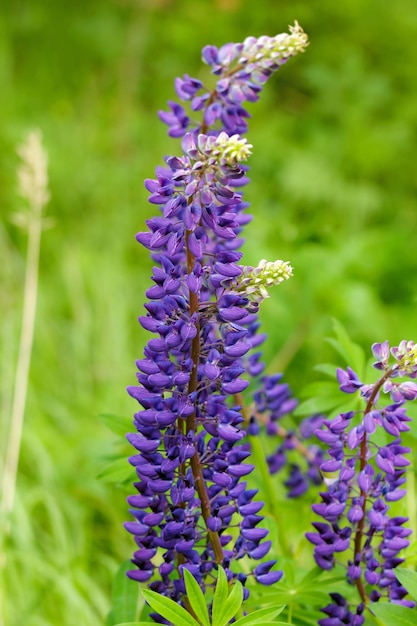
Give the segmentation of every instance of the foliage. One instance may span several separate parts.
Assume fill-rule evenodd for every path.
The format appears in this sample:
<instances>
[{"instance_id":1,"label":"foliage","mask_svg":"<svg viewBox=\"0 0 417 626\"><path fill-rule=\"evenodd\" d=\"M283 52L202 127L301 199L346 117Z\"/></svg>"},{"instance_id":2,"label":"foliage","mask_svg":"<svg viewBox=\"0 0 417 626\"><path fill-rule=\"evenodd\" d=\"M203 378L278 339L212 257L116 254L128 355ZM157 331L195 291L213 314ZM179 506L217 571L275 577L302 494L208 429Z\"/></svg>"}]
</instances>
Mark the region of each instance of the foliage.
<instances>
[{"instance_id":1,"label":"foliage","mask_svg":"<svg viewBox=\"0 0 417 626\"><path fill-rule=\"evenodd\" d=\"M188 570L184 570L186 591L190 608L189 612L172 600L150 590L142 590L143 595L152 609L156 611L175 626L225 626L232 621L237 626L255 626L259 624L268 625L278 615L282 612L284 606L268 607L255 611L243 617L233 620L236 614L240 610L243 597L242 584L238 580L230 587L223 569L219 567L217 580L213 598L213 607L211 620L207 610L206 600L196 580ZM150 625L155 622L128 622L116 626L139 626ZM278 625L287 626L287 622L277 622L272 622Z\"/></svg>"},{"instance_id":2,"label":"foliage","mask_svg":"<svg viewBox=\"0 0 417 626\"><path fill-rule=\"evenodd\" d=\"M340 320L362 347L387 337L394 343L415 332L415 188L413 136L417 114L415 81L417 18L415 2L405 0L394 3L272 1L222 0L171 0L56 3L50 0L4 1L0 9L0 79L1 95L0 162L2 325L0 352L2 415L9 416L17 349L26 239L10 220L17 209L15 148L29 127L41 126L50 158L51 203L47 209L56 224L42 236L39 303L17 498L3 589L7 625L54 626L59 605L61 626L102 624L110 611L111 585L120 563L130 554L130 543L120 526L125 518L125 492L123 476L116 484L95 479L109 460L117 460L128 447L115 439L96 418L101 412L130 415L132 405L123 388L132 381L132 365L146 334L132 323L151 268L131 237L150 214L141 182L162 154L172 150L163 129L155 124L155 113L172 93L172 76L197 69L201 45L243 39L246 35L279 32L297 17L314 43L301 64L283 69L280 79L254 111L250 142L262 148L253 164L252 209L256 216L245 251L249 264L261 256L291 258L296 274L286 290L265 303L262 318L269 336L268 355L272 371L286 369L286 377L297 394L307 383L322 384L334 352L321 338L329 332L332 316ZM283 500L284 486L274 478L274 493L284 502L287 556L298 560L300 578L313 566L307 543L299 538L310 515L308 498L301 503ZM291 596L290 566L279 593ZM415 530L415 495L405 504ZM277 535L277 523L271 511L265 522ZM1 419L1 441L6 440L7 419ZM299 619L315 620L309 608ZM415 566L415 548L411 549L409 568ZM288 418L288 427L298 424L299 416ZM271 444L262 436L264 450Z\"/></svg>"}]
</instances>

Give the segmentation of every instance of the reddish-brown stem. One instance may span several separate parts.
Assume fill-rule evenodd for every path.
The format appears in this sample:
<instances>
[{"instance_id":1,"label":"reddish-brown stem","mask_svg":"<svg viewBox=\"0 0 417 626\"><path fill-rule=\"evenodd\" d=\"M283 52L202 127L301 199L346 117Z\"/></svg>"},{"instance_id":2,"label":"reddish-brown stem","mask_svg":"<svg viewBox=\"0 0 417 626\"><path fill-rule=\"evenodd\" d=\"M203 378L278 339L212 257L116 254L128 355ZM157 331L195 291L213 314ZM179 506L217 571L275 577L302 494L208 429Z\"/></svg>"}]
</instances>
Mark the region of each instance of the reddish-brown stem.
<instances>
[{"instance_id":1,"label":"reddish-brown stem","mask_svg":"<svg viewBox=\"0 0 417 626\"><path fill-rule=\"evenodd\" d=\"M360 554L362 547L362 541L364 534L364 530L366 517L367 495L365 491L361 488L360 492L360 496L362 500L362 516L358 523L354 540L354 557ZM392 374L392 369L388 369L375 385L369 398L363 415L365 416L373 409L374 403L382 386ZM368 449L368 444L367 433L365 432L362 439L360 449L360 471L363 471L366 466ZM361 577L354 580L362 601L366 604L368 599L365 590Z\"/></svg>"},{"instance_id":2,"label":"reddish-brown stem","mask_svg":"<svg viewBox=\"0 0 417 626\"><path fill-rule=\"evenodd\" d=\"M206 524L209 537L217 563L222 563L224 559L220 538L217 532L210 530L207 526L207 521L211 514L210 503L203 475L201 462L197 450L190 460L190 464L192 471L197 492L200 499L203 518ZM191 356L193 363L192 369L188 386L188 396L197 390L198 376L198 366L200 355L200 327L198 319L199 302L197 293L190 291L190 317L197 315L196 327L197 332L192 341L191 350ZM191 232L187 231L186 236L187 268L189 274L193 271L195 260L188 246L188 238ZM197 427L195 409L192 414L186 418L186 433L192 432L196 433Z\"/></svg>"},{"instance_id":3,"label":"reddish-brown stem","mask_svg":"<svg viewBox=\"0 0 417 626\"><path fill-rule=\"evenodd\" d=\"M237 64L235 67L231 68L223 74L222 78L230 77L234 74L245 67L243 64ZM211 93L205 104L206 109L216 98L217 94L217 90L215 88ZM208 129L208 125L203 121L201 128L201 133L203 134L207 133Z\"/></svg>"}]
</instances>

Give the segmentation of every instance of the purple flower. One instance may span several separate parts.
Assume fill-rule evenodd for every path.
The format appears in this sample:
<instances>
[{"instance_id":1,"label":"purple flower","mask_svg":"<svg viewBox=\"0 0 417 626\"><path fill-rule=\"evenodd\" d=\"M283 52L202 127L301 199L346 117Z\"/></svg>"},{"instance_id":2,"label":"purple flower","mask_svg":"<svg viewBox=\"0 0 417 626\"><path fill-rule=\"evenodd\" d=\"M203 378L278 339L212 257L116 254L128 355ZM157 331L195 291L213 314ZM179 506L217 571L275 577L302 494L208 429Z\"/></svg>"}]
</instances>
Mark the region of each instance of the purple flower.
<instances>
[{"instance_id":1,"label":"purple flower","mask_svg":"<svg viewBox=\"0 0 417 626\"><path fill-rule=\"evenodd\" d=\"M328 605L322 610L328 617L318 621L319 626L340 626L341 624L345 624L349 626L361 626L364 622L364 617L363 615L364 607L363 603L359 604L355 613L350 611L349 606L345 598L341 594L335 593L331 593L330 595L333 601L332 603Z\"/></svg>"},{"instance_id":2,"label":"purple flower","mask_svg":"<svg viewBox=\"0 0 417 626\"><path fill-rule=\"evenodd\" d=\"M354 393L362 387L363 385L356 373L349 367L345 371L340 368L337 369L337 378L340 384L340 388L342 392L349 393Z\"/></svg>"},{"instance_id":3,"label":"purple flower","mask_svg":"<svg viewBox=\"0 0 417 626\"><path fill-rule=\"evenodd\" d=\"M232 561L247 556L252 559L263 559L270 547L259 511L263 504L255 500L256 490L248 489L244 478L253 470L247 445L240 440L246 435L239 397L249 384L247 374L259 375L263 367L253 349L262 342L257 317L259 302L254 300L238 282L245 269L239 265L242 227L250 221L240 189L247 182L245 161L252 147L238 134L246 130L249 115L241 103L256 100L265 80L288 58L306 47L306 37L297 24L287 36L246 40L243 44L228 44L219 49L206 47L202 56L218 79L214 90L207 90L199 80L186 75L174 82L178 97L201 115L201 123L192 122L183 105L169 101L169 111L160 111L159 118L169 126L169 136L182 139L182 155L166 157L164 166L156 169L156 178L145 180L150 202L159 208L161 214L147 221L147 229L136 238L149 251L154 263L151 285L147 291L146 314L140 317L141 326L152 334L138 363L137 385L129 387L128 392L141 405L133 420L137 432L127 435L136 452L129 459L137 474L136 494L128 498L134 520L126 523L126 529L134 536L137 548L132 560L136 568L128 576L149 584L151 588L180 602L185 590L181 570L188 567L203 588L213 569L222 564L229 578L234 577ZM254 576L266 585L278 581L282 574L273 570L273 560L256 568ZM233 520L233 536L227 531ZM245 574L238 577L244 584Z\"/></svg>"},{"instance_id":4,"label":"purple flower","mask_svg":"<svg viewBox=\"0 0 417 626\"><path fill-rule=\"evenodd\" d=\"M411 450L401 443L401 433L409 430L405 402L416 398L414 383L409 381L398 381L397 377L406 375L414 377L415 367L413 363L415 347L410 341L390 350L397 362L391 365L388 342L373 345L373 353L378 360L374 367L382 372L380 379L371 385L363 385L353 369L338 370L337 377L342 391L350 394L360 388L367 407L362 412L341 414L330 420L324 420L322 427L316 431L317 437L328 446L329 459L320 465L323 472L333 472L332 478L325 481L329 488L320 494L322 503L313 505L313 511L325 521L313 524L318 532L306 534L308 540L313 543L315 560L322 569L331 570L335 563L335 554L340 551L350 553L347 568L347 580L358 588L362 607L368 600L377 601L384 596L393 601L409 605L410 601L404 599L406 592L395 577L393 570L404 561L398 554L410 544L407 538L411 531L403 527L408 518L390 517L390 503L404 497L405 467L410 463L406 456ZM362 619L361 612L352 613L345 600L340 597L323 611L329 616L318 623L324 626L342 622L352 624ZM383 429L389 438L384 446L381 438L374 440L373 435ZM380 403L380 393L391 395L392 404Z\"/></svg>"},{"instance_id":5,"label":"purple flower","mask_svg":"<svg viewBox=\"0 0 417 626\"><path fill-rule=\"evenodd\" d=\"M257 101L264 84L274 72L292 56L305 50L308 44L306 36L297 23L290 30L290 34L282 34L275 37L249 37L242 43L228 43L219 48L211 45L203 47L202 60L210 66L217 79L216 88L208 90L199 80L186 75L182 78L176 78L175 87L178 97L183 101L189 101L192 111L203 111L203 122L194 124L193 133L196 136L218 122L229 135L237 133L242 134L247 131L247 120L250 116L242 104ZM182 106L169 101L171 112L160 112L160 119L168 125L170 136L179 137L183 136L190 126L190 121Z\"/></svg>"}]
</instances>

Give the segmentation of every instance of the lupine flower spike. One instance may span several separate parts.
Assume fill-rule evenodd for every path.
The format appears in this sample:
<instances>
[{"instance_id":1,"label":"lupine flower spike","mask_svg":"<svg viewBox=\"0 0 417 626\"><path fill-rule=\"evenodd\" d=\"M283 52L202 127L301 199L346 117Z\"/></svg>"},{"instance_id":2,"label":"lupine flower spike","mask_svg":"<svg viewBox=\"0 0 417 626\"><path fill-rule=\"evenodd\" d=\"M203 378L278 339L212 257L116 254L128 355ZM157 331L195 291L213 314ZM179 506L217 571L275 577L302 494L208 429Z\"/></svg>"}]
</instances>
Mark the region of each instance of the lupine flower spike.
<instances>
[{"instance_id":1,"label":"lupine flower spike","mask_svg":"<svg viewBox=\"0 0 417 626\"><path fill-rule=\"evenodd\" d=\"M322 626L344 623L359 626L364 622L363 608L385 597L391 602L413 607L414 603L406 598L407 592L395 577L395 569L405 561L400 554L409 544L410 529L406 528L407 517L390 515L390 504L404 497L405 472L409 462L406 456L411 450L402 444L402 434L408 430L411 419L406 413L405 402L417 399L417 384L413 381L417 376L417 344L405 341L390 349L387 341L373 345L374 367L381 372L380 378L373 384L364 384L352 369L338 370L337 375L341 390L348 394L360 392L365 404L364 411L342 413L332 420L325 420L323 427L316 432L318 438L328 446L329 459L320 466L323 471L337 473L325 492L321 493L322 502L311 507L324 520L314 523L315 532L307 532L307 537L314 545L314 556L318 565L325 570L331 570L339 558L346 563L348 581L357 588L361 602L355 608L349 607L347 601L338 594L331 594L333 602L323 609L327 616L318 623ZM384 438L375 438L375 432L385 430L387 443L381 444Z\"/></svg>"},{"instance_id":2,"label":"lupine flower spike","mask_svg":"<svg viewBox=\"0 0 417 626\"><path fill-rule=\"evenodd\" d=\"M203 50L203 58L218 79L215 88L207 91L199 80L186 76L174 83L180 100L189 101L193 112L201 112L201 122L192 121L181 104L169 102L170 112L160 112L160 117L169 127L169 135L182 138L182 155L166 157L164 167L157 168L156 178L145 181L151 203L158 205L161 214L147 221L147 231L138 234L136 239L150 251L154 263L153 284L147 291L146 315L139 318L141 325L155 336L145 346L143 358L137 361L139 385L130 387L129 392L143 407L134 415L137 432L127 435L136 452L130 459L137 472L136 493L128 498L134 520L125 524L137 543L130 577L182 603L185 591L182 568L190 570L203 589L212 579L211 572L221 564L230 580L234 576L233 561L246 555L255 560L265 558L271 543L265 540L268 531L260 526L262 503L254 500L257 490L248 489L244 478L254 467L246 462L250 453L241 442L245 433L239 397L250 383L243 375L257 369L251 350L263 340L256 336L258 307L270 287L288 278L292 270L287 262L261 263L257 269L239 265L242 227L250 220L240 191L235 190L247 182L245 162L253 147L240 135L246 131L248 115L242 102L257 100L264 83L274 71L308 44L306 36L297 23L286 36L249 38L241 44L228 44L219 49L210 45ZM275 560L258 564L252 572L259 583L270 584L280 580L282 573L273 569ZM244 584L247 576L241 573L236 577Z\"/></svg>"}]
</instances>

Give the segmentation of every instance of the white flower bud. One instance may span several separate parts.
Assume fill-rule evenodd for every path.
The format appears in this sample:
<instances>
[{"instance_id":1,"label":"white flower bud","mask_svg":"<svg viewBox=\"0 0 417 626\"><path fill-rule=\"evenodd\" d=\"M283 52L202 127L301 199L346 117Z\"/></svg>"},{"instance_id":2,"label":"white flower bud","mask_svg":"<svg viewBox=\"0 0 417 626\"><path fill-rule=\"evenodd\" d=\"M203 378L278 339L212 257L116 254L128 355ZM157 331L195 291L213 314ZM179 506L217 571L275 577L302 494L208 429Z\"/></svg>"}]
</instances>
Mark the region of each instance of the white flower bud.
<instances>
[{"instance_id":1,"label":"white flower bud","mask_svg":"<svg viewBox=\"0 0 417 626\"><path fill-rule=\"evenodd\" d=\"M251 299L259 302L269 297L268 288L279 284L291 277L293 273L293 269L289 262L278 260L273 262L269 262L264 259L259 262L258 267L245 267L242 274L238 279L238 292L244 292Z\"/></svg>"},{"instance_id":2,"label":"white flower bud","mask_svg":"<svg viewBox=\"0 0 417 626\"><path fill-rule=\"evenodd\" d=\"M258 38L250 37L245 40L239 61L241 63L253 63L262 68L268 68L271 63L275 63L281 59L286 59L299 53L304 52L308 44L308 37L296 20L294 26L289 26L290 33L282 33L273 37L263 36Z\"/></svg>"}]
</instances>

